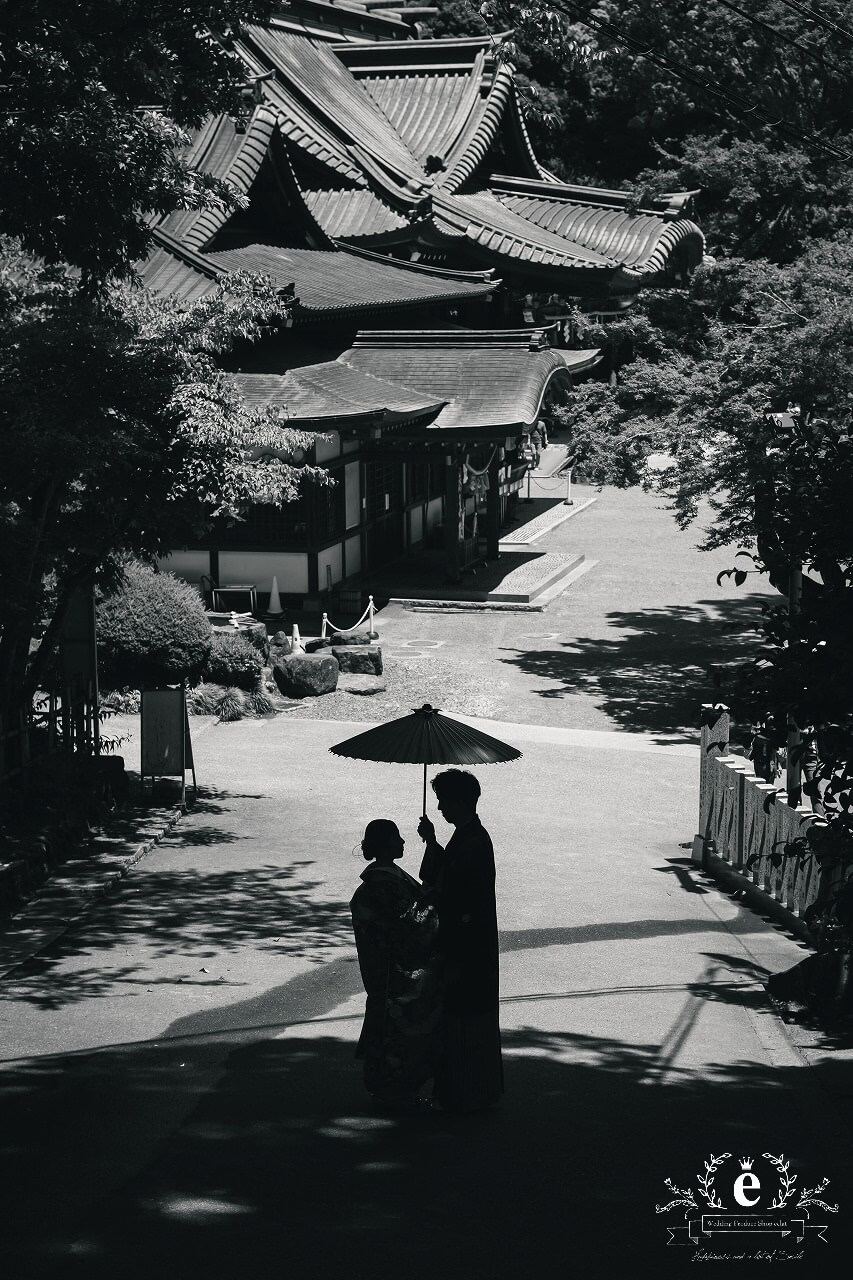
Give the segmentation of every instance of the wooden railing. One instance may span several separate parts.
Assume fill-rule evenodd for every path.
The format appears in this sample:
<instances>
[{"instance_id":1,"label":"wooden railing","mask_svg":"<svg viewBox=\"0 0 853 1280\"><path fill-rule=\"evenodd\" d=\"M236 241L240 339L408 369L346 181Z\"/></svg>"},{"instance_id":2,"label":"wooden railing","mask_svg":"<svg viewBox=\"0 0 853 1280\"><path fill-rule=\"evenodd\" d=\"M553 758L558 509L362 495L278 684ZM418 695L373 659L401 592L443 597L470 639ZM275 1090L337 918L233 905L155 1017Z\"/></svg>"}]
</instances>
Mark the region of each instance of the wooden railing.
<instances>
[{"instance_id":1,"label":"wooden railing","mask_svg":"<svg viewBox=\"0 0 853 1280\"><path fill-rule=\"evenodd\" d=\"M704 706L701 739L699 827L693 843L693 860L710 874L744 890L752 905L764 910L811 943L815 941L805 921L806 912L817 900L825 898L831 887L823 884L817 858L781 857L784 845L805 834L816 818L809 807L790 808L785 792L755 775L751 762L729 750L730 717L726 709Z\"/></svg>"}]
</instances>

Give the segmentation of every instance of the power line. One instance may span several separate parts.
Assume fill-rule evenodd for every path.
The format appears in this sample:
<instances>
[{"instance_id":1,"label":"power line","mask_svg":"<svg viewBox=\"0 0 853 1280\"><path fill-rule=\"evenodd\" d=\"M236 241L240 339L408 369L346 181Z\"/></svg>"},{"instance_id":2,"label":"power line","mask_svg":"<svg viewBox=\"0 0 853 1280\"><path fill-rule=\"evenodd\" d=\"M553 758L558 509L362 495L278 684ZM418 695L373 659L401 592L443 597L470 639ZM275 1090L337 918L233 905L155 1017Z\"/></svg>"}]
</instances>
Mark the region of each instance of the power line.
<instances>
[{"instance_id":1,"label":"power line","mask_svg":"<svg viewBox=\"0 0 853 1280\"><path fill-rule=\"evenodd\" d=\"M827 65L821 53L811 44L805 44L781 30L775 28L770 24L727 0L717 0L717 5L737 14L746 20L761 28L773 38L782 40L812 57L826 70L832 70Z\"/></svg>"},{"instance_id":2,"label":"power line","mask_svg":"<svg viewBox=\"0 0 853 1280\"><path fill-rule=\"evenodd\" d=\"M834 34L840 36L853 46L853 32L846 28L839 25L816 10L812 9L806 5L799 4L796 0L780 0L781 4L802 16L810 19Z\"/></svg>"},{"instance_id":3,"label":"power line","mask_svg":"<svg viewBox=\"0 0 853 1280\"><path fill-rule=\"evenodd\" d=\"M850 156L814 137L808 138L794 124L782 117L775 118L757 103L753 102L730 90L722 90L714 83L703 78L689 67L650 47L644 48L642 43L611 23L599 19L570 0L562 0L568 16L611 38L617 43L665 70L676 78L699 87L750 117L780 131L800 142L838 160L847 161Z\"/></svg>"}]
</instances>

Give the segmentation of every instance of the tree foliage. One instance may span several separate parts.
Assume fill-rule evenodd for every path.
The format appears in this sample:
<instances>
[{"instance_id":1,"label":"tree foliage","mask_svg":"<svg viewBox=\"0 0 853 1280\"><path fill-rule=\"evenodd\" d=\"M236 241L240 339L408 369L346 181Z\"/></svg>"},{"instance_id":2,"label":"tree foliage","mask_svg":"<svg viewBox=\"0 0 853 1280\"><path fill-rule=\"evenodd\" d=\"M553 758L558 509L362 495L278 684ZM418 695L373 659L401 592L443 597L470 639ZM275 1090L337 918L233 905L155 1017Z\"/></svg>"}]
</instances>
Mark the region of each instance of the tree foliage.
<instances>
[{"instance_id":1,"label":"tree foliage","mask_svg":"<svg viewBox=\"0 0 853 1280\"><path fill-rule=\"evenodd\" d=\"M0 475L0 582L4 603L0 648L0 713L27 702L47 663L73 591L108 572L116 557L129 553L148 558L202 534L217 514L238 518L252 501L290 502L304 479L325 479L325 472L291 465L293 449L308 442L272 413L252 411L218 363L236 341L252 341L284 321L288 304L268 280L232 275L210 296L184 307L134 288L135 267L150 246L149 216L181 207L237 206L241 198L229 185L190 168L184 156L188 134L210 114L239 111L247 73L232 44L240 22L264 19L270 6L262 0L28 0L7 0L0 8L0 393L0 426L5 464Z\"/></svg>"},{"instance_id":2,"label":"tree foliage","mask_svg":"<svg viewBox=\"0 0 853 1280\"><path fill-rule=\"evenodd\" d=\"M820 856L853 863L853 552L851 411L853 407L853 196L853 6L845 0L822 0L820 7L791 0L711 0L699 7L676 0L485 1L477 10L491 30L512 29L508 54L530 74L543 76L557 130L543 152L544 116L531 125L540 151L562 177L629 189L640 208L649 194L695 189L697 214L712 254L685 290L649 290L624 318L602 327L576 314L578 345L608 347L619 375L611 382L587 381L559 414L571 430L573 453L591 479L622 485L643 484L667 497L681 526L689 524L710 499L711 519L703 545L740 549L731 572L739 585L761 571L784 593L798 564L806 569L800 607L767 606L760 656L719 675L740 719L762 721L773 745L784 747L790 719L816 740L828 819ZM578 41L600 56L576 55Z\"/></svg>"},{"instance_id":3,"label":"tree foliage","mask_svg":"<svg viewBox=\"0 0 853 1280\"><path fill-rule=\"evenodd\" d=\"M200 125L207 114L236 111L245 70L231 45L233 32L242 20L263 20L271 5L260 0L82 0L4 0L0 14L0 231L18 237L25 249L49 262L72 263L91 281L130 275L150 244L146 215L180 207L233 206L237 197L228 185L190 168L179 152L187 130Z\"/></svg>"},{"instance_id":4,"label":"tree foliage","mask_svg":"<svg viewBox=\"0 0 853 1280\"><path fill-rule=\"evenodd\" d=\"M639 201L644 193L698 189L698 213L712 252L792 261L813 237L827 237L853 226L850 154L853 150L853 103L848 88L853 72L853 9L847 0L825 0L819 8L780 0L709 0L699 7L680 0L598 0L526 0L488 0L476 6L461 0L440 1L433 29L513 31L506 51L530 84L539 110L529 122L539 155L550 169L567 181L633 188Z\"/></svg>"},{"instance_id":5,"label":"tree foliage","mask_svg":"<svg viewBox=\"0 0 853 1280\"><path fill-rule=\"evenodd\" d=\"M0 686L5 702L37 683L71 594L123 551L149 558L204 532L216 513L238 518L251 501L290 502L305 479L326 479L320 469L295 467L287 458L308 440L273 412L252 410L217 361L238 339L253 340L281 321L286 306L271 282L238 274L224 279L216 293L184 306L125 286L97 295L81 291L72 272L38 264L7 246L6 271L0 279L0 420L5 461L0 478L0 586L5 604L0 648ZM33 636L42 636L42 645L28 657Z\"/></svg>"}]
</instances>

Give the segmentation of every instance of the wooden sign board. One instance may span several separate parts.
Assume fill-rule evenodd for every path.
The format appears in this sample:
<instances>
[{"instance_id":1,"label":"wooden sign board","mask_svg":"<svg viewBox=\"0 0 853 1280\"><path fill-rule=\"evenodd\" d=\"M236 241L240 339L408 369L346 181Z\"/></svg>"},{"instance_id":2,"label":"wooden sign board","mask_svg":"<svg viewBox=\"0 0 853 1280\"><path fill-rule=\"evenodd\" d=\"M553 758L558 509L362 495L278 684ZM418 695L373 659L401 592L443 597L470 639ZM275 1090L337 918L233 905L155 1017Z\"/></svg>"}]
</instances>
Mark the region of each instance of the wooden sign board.
<instances>
[{"instance_id":1,"label":"wooden sign board","mask_svg":"<svg viewBox=\"0 0 853 1280\"><path fill-rule=\"evenodd\" d=\"M197 792L197 786L184 687L147 690L141 691L141 759L140 770L143 787L146 777L154 777L181 777L181 805L185 804L185 776L188 769L192 771L193 787Z\"/></svg>"}]
</instances>

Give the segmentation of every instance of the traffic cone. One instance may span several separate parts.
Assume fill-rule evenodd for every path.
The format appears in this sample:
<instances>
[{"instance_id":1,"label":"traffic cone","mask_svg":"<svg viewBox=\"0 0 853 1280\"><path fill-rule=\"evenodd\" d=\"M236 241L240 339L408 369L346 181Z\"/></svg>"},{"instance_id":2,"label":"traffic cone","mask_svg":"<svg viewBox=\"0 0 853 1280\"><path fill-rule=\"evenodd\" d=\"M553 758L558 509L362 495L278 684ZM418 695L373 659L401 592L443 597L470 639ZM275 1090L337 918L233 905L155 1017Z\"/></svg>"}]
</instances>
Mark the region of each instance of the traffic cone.
<instances>
[{"instance_id":1,"label":"traffic cone","mask_svg":"<svg viewBox=\"0 0 853 1280\"><path fill-rule=\"evenodd\" d=\"M277 576L273 576L272 585L268 607L262 617L269 633L274 633L280 629L284 621L285 614L282 609L277 580Z\"/></svg>"}]
</instances>

